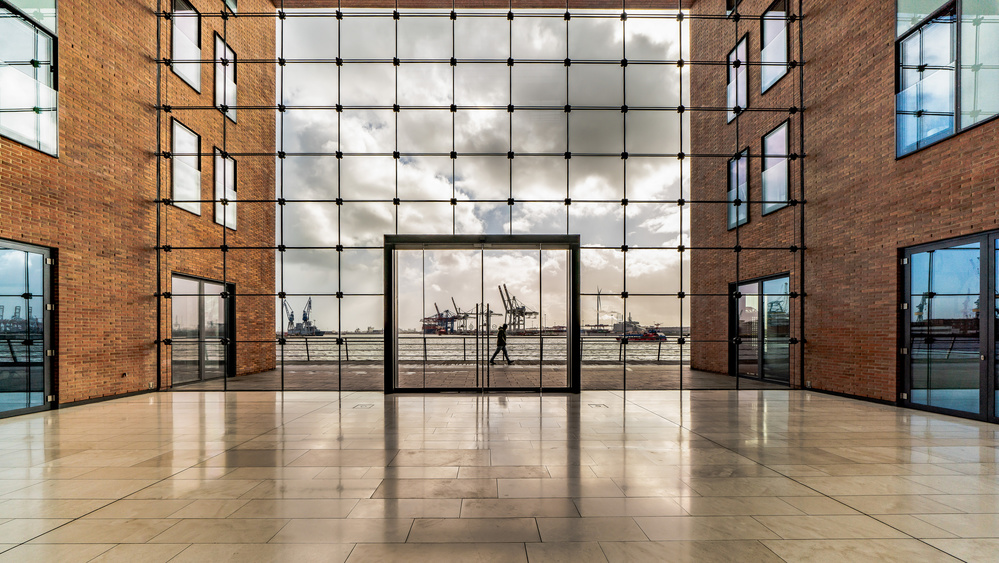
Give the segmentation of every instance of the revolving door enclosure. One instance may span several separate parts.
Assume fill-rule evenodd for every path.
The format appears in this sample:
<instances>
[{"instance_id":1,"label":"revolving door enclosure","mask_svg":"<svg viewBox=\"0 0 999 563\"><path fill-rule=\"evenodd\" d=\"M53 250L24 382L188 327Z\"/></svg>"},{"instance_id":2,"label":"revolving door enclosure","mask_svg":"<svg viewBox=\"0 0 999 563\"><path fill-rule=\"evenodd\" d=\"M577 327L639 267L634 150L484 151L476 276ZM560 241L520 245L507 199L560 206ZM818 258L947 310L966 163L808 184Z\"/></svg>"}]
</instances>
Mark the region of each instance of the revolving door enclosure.
<instances>
[{"instance_id":1,"label":"revolving door enclosure","mask_svg":"<svg viewBox=\"0 0 999 563\"><path fill-rule=\"evenodd\" d=\"M386 235L384 241L384 368L385 392L495 391L578 392L580 388L579 235ZM507 356L497 348L498 331L505 324L506 328Z\"/></svg>"}]
</instances>

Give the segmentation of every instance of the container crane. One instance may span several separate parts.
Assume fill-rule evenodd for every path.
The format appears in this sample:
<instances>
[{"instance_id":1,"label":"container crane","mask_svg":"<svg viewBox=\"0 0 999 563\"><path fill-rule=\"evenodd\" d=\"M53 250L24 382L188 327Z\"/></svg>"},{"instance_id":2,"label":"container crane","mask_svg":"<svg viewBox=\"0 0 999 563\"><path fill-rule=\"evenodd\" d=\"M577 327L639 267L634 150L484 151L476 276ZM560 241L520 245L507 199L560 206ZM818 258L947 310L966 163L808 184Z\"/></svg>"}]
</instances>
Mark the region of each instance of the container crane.
<instances>
[{"instance_id":1,"label":"container crane","mask_svg":"<svg viewBox=\"0 0 999 563\"><path fill-rule=\"evenodd\" d=\"M283 308L286 313L288 321L286 332L291 332L295 328L294 313L292 308L285 299L283 302Z\"/></svg>"}]
</instances>

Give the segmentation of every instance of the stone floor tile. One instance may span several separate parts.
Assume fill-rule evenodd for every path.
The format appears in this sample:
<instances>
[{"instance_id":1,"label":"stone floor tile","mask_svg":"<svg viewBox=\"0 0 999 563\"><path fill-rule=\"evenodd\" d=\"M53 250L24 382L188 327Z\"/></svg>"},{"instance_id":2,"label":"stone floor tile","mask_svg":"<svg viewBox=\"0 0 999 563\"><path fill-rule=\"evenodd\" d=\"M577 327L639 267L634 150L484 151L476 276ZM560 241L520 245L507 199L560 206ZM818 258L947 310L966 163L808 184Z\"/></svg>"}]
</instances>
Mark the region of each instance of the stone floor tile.
<instances>
[{"instance_id":1,"label":"stone floor tile","mask_svg":"<svg viewBox=\"0 0 999 563\"><path fill-rule=\"evenodd\" d=\"M786 561L805 561L817 563L840 563L844 561L877 561L881 563L910 563L914 561L955 562L959 560L945 554L931 546L914 539L851 539L849 540L762 540L764 545Z\"/></svg>"},{"instance_id":2,"label":"stone floor tile","mask_svg":"<svg viewBox=\"0 0 999 563\"><path fill-rule=\"evenodd\" d=\"M476 563L528 563L527 554L522 543L500 543L496 544L478 543L404 543L402 544L358 544L347 559L348 563L383 563L387 561L404 561L408 563L439 563L443 561L457 562L472 561Z\"/></svg>"}]
</instances>

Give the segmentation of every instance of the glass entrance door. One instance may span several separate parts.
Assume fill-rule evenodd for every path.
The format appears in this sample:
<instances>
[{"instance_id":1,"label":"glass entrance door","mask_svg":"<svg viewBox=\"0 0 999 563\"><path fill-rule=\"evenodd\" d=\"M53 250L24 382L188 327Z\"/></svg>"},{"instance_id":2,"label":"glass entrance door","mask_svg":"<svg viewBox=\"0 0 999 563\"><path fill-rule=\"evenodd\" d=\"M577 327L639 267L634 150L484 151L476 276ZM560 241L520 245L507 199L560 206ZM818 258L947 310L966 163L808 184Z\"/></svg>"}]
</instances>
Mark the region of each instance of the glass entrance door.
<instances>
[{"instance_id":1,"label":"glass entrance door","mask_svg":"<svg viewBox=\"0 0 999 563\"><path fill-rule=\"evenodd\" d=\"M236 365L227 357L233 345L227 343L232 341L230 317L232 313L231 307L227 306L233 299L221 297L226 287L219 283L180 276L172 276L172 310L171 353L172 381L174 385L221 378ZM230 284L229 296L234 293Z\"/></svg>"},{"instance_id":2,"label":"glass entrance door","mask_svg":"<svg viewBox=\"0 0 999 563\"><path fill-rule=\"evenodd\" d=\"M909 404L940 410L981 416L987 409L987 390L989 386L985 376L990 346L984 337L989 329L983 320L981 303L991 304L992 299L983 300L982 289L988 286L988 269L981 266L991 260L983 250L989 242L979 238L922 247L908 253L907 338L908 343L907 388Z\"/></svg>"},{"instance_id":3,"label":"glass entrance door","mask_svg":"<svg viewBox=\"0 0 999 563\"><path fill-rule=\"evenodd\" d=\"M51 323L49 307L50 291L49 250L0 240L0 417L43 409L49 407L51 360L47 353L51 339Z\"/></svg>"},{"instance_id":4,"label":"glass entrance door","mask_svg":"<svg viewBox=\"0 0 999 563\"><path fill-rule=\"evenodd\" d=\"M574 369L578 375L578 329L573 333L573 306L578 307L578 291L573 298L572 267L578 257L564 240L557 244L514 236L490 237L392 237L386 237L386 391L572 390ZM498 237L503 242L487 242Z\"/></svg>"},{"instance_id":5,"label":"glass entrance door","mask_svg":"<svg viewBox=\"0 0 999 563\"><path fill-rule=\"evenodd\" d=\"M769 380L782 383L790 383L790 309L789 276L784 276L754 281L731 286L738 292L738 297L732 299L731 326L732 344L730 348L730 371L738 376Z\"/></svg>"}]
</instances>

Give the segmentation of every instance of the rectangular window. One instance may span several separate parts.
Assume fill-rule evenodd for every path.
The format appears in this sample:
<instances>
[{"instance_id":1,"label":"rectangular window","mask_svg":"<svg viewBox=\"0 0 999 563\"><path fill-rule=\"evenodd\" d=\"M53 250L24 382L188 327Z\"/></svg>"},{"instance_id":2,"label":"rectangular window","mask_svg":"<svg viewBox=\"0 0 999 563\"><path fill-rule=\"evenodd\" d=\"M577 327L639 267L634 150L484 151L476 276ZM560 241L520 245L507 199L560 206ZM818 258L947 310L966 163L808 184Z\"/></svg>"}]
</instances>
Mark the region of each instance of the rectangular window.
<instances>
[{"instance_id":1,"label":"rectangular window","mask_svg":"<svg viewBox=\"0 0 999 563\"><path fill-rule=\"evenodd\" d=\"M896 125L897 151L899 155L911 152L954 133L956 33L956 17L951 10L928 21L901 40L898 46L899 65L896 101Z\"/></svg>"},{"instance_id":2,"label":"rectangular window","mask_svg":"<svg viewBox=\"0 0 999 563\"><path fill-rule=\"evenodd\" d=\"M57 22L57 0L6 0L6 2L51 33L55 34L58 33Z\"/></svg>"},{"instance_id":3,"label":"rectangular window","mask_svg":"<svg viewBox=\"0 0 999 563\"><path fill-rule=\"evenodd\" d=\"M198 215L201 215L201 203L200 140L199 136L178 121L174 120L172 129L173 139L172 178L172 198L176 206Z\"/></svg>"},{"instance_id":4,"label":"rectangular window","mask_svg":"<svg viewBox=\"0 0 999 563\"><path fill-rule=\"evenodd\" d=\"M749 219L748 206L748 168L749 152L746 148L735 158L728 160L728 189L727 193L728 207L728 228L732 229L747 223Z\"/></svg>"},{"instance_id":5,"label":"rectangular window","mask_svg":"<svg viewBox=\"0 0 999 563\"><path fill-rule=\"evenodd\" d=\"M778 0L761 16L761 35L762 39L761 58L761 92L765 92L769 88L787 73L788 52L787 11L787 0Z\"/></svg>"},{"instance_id":6,"label":"rectangular window","mask_svg":"<svg viewBox=\"0 0 999 563\"><path fill-rule=\"evenodd\" d=\"M221 109L223 108L227 117L236 122L237 88L236 55L220 37L216 34L215 47L215 105Z\"/></svg>"},{"instance_id":7,"label":"rectangular window","mask_svg":"<svg viewBox=\"0 0 999 563\"><path fill-rule=\"evenodd\" d=\"M171 52L173 72L198 92L201 88L201 65L200 16L190 3L185 0L174 0L173 4L172 47Z\"/></svg>"},{"instance_id":8,"label":"rectangular window","mask_svg":"<svg viewBox=\"0 0 999 563\"><path fill-rule=\"evenodd\" d=\"M788 121L785 122L766 135L763 140L763 163L762 184L763 214L769 213L786 206L789 196L789 162L788 158L789 150Z\"/></svg>"},{"instance_id":9,"label":"rectangular window","mask_svg":"<svg viewBox=\"0 0 999 563\"><path fill-rule=\"evenodd\" d=\"M960 31L960 109L960 127L964 128L985 120L999 114L999 2L973 1L965 0L961 5Z\"/></svg>"},{"instance_id":10,"label":"rectangular window","mask_svg":"<svg viewBox=\"0 0 999 563\"><path fill-rule=\"evenodd\" d=\"M236 160L227 156L216 147L215 152L215 222L228 228L236 229L237 220L236 204L237 200L236 177Z\"/></svg>"},{"instance_id":11,"label":"rectangular window","mask_svg":"<svg viewBox=\"0 0 999 563\"><path fill-rule=\"evenodd\" d=\"M233 13L237 13L237 0L224 0L225 4L226 7Z\"/></svg>"},{"instance_id":12,"label":"rectangular window","mask_svg":"<svg viewBox=\"0 0 999 563\"><path fill-rule=\"evenodd\" d=\"M745 36L727 56L727 93L728 121L730 122L748 105L748 75L746 63L747 59L747 40Z\"/></svg>"},{"instance_id":13,"label":"rectangular window","mask_svg":"<svg viewBox=\"0 0 999 563\"><path fill-rule=\"evenodd\" d=\"M948 137L959 131L999 115L999 18L999 3L976 0L942 2L938 0L899 0L897 18L899 39L897 43L896 126L897 154L901 156Z\"/></svg>"},{"instance_id":14,"label":"rectangular window","mask_svg":"<svg viewBox=\"0 0 999 563\"><path fill-rule=\"evenodd\" d=\"M0 134L30 147L55 156L58 151L58 95L56 89L55 58L55 37L31 20L9 9L0 7Z\"/></svg>"}]
</instances>

